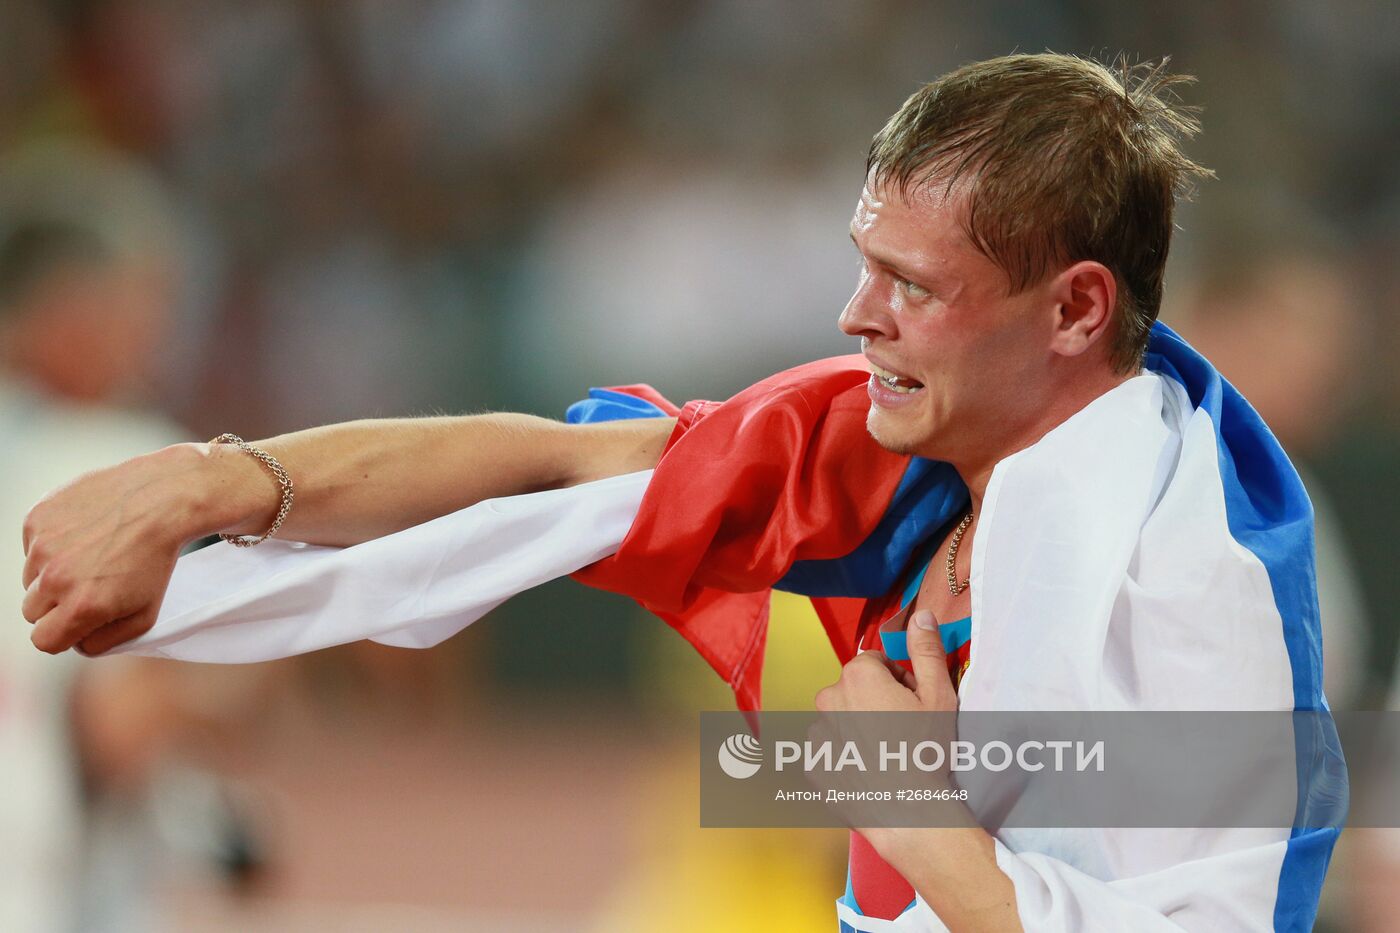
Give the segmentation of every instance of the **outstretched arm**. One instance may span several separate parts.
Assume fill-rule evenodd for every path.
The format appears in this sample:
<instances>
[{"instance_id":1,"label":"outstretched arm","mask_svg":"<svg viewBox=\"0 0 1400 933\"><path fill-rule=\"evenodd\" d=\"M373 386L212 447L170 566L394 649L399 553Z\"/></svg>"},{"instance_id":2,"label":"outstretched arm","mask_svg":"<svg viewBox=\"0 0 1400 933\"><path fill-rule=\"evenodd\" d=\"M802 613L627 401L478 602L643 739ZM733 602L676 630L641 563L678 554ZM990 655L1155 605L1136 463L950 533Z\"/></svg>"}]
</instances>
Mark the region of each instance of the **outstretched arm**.
<instances>
[{"instance_id":1,"label":"outstretched arm","mask_svg":"<svg viewBox=\"0 0 1400 933\"><path fill-rule=\"evenodd\" d=\"M255 443L279 459L296 483L295 505L279 533L284 538L318 544L349 545L398 531L490 498L561 487L655 467L675 421L665 418L619 421L593 425L571 425L527 415L493 414L479 416L357 421L306 430ZM261 463L231 445L187 445L193 489L202 496L205 519L200 535L216 531L257 535L267 528L276 514L281 492Z\"/></svg>"},{"instance_id":2,"label":"outstretched arm","mask_svg":"<svg viewBox=\"0 0 1400 933\"><path fill-rule=\"evenodd\" d=\"M281 498L277 483L261 463L232 445L181 444L82 477L50 494L31 510L25 522L24 616L35 625L31 638L38 649L54 653L75 647L98 654L142 634L154 623L179 551L187 542L216 532L259 535L273 520ZM489 498L565 486L655 467L674 422L663 418L571 426L526 415L494 414L478 416L361 421L317 428L255 442L283 463L295 482L295 505L278 533L287 539L346 546L397 531Z\"/></svg>"}]
</instances>

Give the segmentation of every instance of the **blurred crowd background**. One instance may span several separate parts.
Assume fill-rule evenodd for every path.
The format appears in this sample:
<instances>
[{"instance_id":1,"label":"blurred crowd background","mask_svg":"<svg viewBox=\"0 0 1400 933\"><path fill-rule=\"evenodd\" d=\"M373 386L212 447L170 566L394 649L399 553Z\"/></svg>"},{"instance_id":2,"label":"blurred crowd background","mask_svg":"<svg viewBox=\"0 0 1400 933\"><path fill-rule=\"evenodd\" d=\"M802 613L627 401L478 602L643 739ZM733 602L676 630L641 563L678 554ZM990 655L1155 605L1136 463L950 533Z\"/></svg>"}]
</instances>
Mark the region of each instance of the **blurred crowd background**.
<instances>
[{"instance_id":1,"label":"blurred crowd background","mask_svg":"<svg viewBox=\"0 0 1400 933\"><path fill-rule=\"evenodd\" d=\"M1018 50L1159 59L1200 79L1185 99L1203 107L1204 133L1188 152L1219 173L1180 214L1164 317L1199 345L1262 411L1302 469L1317 506L1329 694L1335 709L1397 706L1400 407L1400 15L1390 3L1238 0L958 2L759 0L7 0L0 8L0 511L14 548L2 556L13 618L0 634L0 920L3 930L651 930L661 909L702 929L751 929L826 929L843 882L843 833L698 830L695 709L727 707L727 694L669 632L622 601L561 582L524 596L433 652L355 647L244 669L40 658L19 617L19 520L41 492L80 472L174 441L232 431L252 438L354 417L506 409L557 415L591 386L648 381L675 400L723 397L772 371L856 348L835 329L857 269L846 231L870 136L917 85L965 62ZM1400 842L1350 831L1329 882L1325 923L1335 930L1400 930ZM808 611L796 600L777 606L767 706L802 709L837 670Z\"/></svg>"}]
</instances>

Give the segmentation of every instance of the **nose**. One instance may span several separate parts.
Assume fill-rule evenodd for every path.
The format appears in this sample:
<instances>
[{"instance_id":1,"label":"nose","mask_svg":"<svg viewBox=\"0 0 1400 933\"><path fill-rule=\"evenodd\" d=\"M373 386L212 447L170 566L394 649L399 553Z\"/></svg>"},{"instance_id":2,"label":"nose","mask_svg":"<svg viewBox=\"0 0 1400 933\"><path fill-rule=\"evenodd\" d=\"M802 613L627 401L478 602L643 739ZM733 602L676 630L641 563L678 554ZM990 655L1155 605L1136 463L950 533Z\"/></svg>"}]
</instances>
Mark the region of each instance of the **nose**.
<instances>
[{"instance_id":1,"label":"nose","mask_svg":"<svg viewBox=\"0 0 1400 933\"><path fill-rule=\"evenodd\" d=\"M863 275L857 288L838 319L838 325L843 333L868 339L875 337L891 338L895 337L895 325L886 303L881 298L876 287L876 275Z\"/></svg>"}]
</instances>

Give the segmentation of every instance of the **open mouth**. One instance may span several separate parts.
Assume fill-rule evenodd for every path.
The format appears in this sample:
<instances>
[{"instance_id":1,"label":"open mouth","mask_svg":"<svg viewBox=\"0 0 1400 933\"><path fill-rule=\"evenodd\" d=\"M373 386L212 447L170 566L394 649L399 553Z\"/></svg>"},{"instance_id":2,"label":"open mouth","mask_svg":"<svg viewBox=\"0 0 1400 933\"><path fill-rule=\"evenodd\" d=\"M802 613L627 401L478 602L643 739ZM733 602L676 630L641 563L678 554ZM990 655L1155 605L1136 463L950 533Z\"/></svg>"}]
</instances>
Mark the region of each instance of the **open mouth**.
<instances>
[{"instance_id":1,"label":"open mouth","mask_svg":"<svg viewBox=\"0 0 1400 933\"><path fill-rule=\"evenodd\" d=\"M872 363L871 367L878 381L891 391L900 394L913 394L923 389L924 385L918 381L884 369Z\"/></svg>"}]
</instances>

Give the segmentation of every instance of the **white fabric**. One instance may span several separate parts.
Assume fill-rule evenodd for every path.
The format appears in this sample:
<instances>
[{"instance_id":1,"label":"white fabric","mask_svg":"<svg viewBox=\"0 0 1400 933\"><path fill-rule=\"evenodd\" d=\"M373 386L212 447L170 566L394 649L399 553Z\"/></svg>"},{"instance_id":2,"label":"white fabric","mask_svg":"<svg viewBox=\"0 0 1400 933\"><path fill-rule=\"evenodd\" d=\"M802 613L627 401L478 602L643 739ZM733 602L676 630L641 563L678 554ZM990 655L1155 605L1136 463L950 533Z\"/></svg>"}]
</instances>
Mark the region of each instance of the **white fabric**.
<instances>
[{"instance_id":1,"label":"white fabric","mask_svg":"<svg viewBox=\"0 0 1400 933\"><path fill-rule=\"evenodd\" d=\"M1293 709L1292 673L1265 567L1229 534L1215 428L1205 410L1194 410L1178 383L1148 372L1102 396L1031 447L1002 461L991 476L972 550L972 661L960 688L964 710L1170 710ZM133 650L191 660L252 662L367 637L391 644L425 646L444 639L512 594L609 554L618 546L639 504L648 476L636 474L577 488L488 502L396 535L340 551L272 543L245 552L219 546L182 559L159 623ZM1006 829L997 834L997 862L1015 885L1018 908L1026 931L1269 930L1288 830ZM945 929L921 899L894 922L864 918L839 905L843 921L860 931L928 931Z\"/></svg>"},{"instance_id":2,"label":"white fabric","mask_svg":"<svg viewBox=\"0 0 1400 933\"><path fill-rule=\"evenodd\" d=\"M920 896L916 895L914 905L898 917L891 920L863 916L844 903L837 901L837 919L851 929L863 933L946 933L947 927L940 921Z\"/></svg>"},{"instance_id":3,"label":"white fabric","mask_svg":"<svg viewBox=\"0 0 1400 933\"><path fill-rule=\"evenodd\" d=\"M973 547L971 663L960 685L961 710L1292 710L1292 672L1266 570L1228 531L1215 428L1206 412L1193 409L1178 383L1149 372L1101 397L1031 446L997 464L986 491ZM1027 933L1078 933L1082 931L1270 931L1288 829L1006 829L997 833L996 860L1015 885L1018 911ZM847 909L842 918L857 931L910 933L946 929L922 900L894 921L860 917Z\"/></svg>"},{"instance_id":4,"label":"white fabric","mask_svg":"<svg viewBox=\"0 0 1400 933\"><path fill-rule=\"evenodd\" d=\"M517 593L570 573L615 552L635 516L651 474L648 470L569 488L485 501L415 527L343 549L271 540L244 550L222 542L180 558L156 623L149 632L115 651L192 661L242 664L280 658L365 639L393 646L426 648L445 640Z\"/></svg>"}]
</instances>

